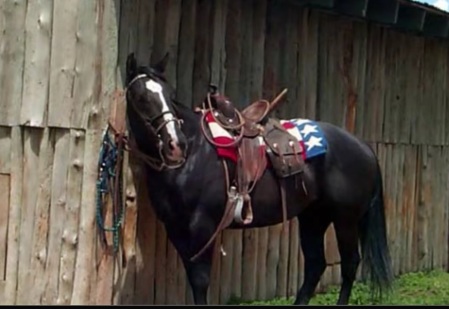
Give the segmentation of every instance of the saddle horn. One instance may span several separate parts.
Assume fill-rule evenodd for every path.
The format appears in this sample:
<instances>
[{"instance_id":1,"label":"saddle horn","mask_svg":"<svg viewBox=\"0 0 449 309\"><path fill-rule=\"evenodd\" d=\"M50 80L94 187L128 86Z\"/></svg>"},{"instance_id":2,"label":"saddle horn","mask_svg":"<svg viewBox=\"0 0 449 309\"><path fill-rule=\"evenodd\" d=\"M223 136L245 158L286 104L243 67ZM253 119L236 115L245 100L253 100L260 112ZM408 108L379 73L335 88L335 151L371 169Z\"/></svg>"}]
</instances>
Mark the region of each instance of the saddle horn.
<instances>
[{"instance_id":1,"label":"saddle horn","mask_svg":"<svg viewBox=\"0 0 449 309\"><path fill-rule=\"evenodd\" d=\"M210 83L212 84L209 84L209 93L212 95L217 95L218 93L218 86L214 84Z\"/></svg>"}]
</instances>

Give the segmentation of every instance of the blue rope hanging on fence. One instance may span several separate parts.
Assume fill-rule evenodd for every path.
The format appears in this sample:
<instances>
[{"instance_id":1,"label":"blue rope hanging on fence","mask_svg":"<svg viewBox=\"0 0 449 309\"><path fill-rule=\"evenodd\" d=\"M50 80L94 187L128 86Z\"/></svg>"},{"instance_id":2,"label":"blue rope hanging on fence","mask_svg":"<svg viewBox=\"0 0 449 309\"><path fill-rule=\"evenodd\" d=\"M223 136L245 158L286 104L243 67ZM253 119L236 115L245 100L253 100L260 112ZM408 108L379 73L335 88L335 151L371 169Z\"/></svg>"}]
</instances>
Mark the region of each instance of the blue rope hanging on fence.
<instances>
[{"instance_id":1,"label":"blue rope hanging on fence","mask_svg":"<svg viewBox=\"0 0 449 309\"><path fill-rule=\"evenodd\" d=\"M123 144L123 140L120 138L112 139L110 132L109 124L104 133L98 161L98 174L96 186L96 219L102 243L107 247L106 231L113 233L113 245L114 253L118 252L121 227L123 223L125 208L123 205L123 183L122 166L124 149ZM108 194L112 202L113 209L111 226L105 226L104 217L106 211Z\"/></svg>"}]
</instances>

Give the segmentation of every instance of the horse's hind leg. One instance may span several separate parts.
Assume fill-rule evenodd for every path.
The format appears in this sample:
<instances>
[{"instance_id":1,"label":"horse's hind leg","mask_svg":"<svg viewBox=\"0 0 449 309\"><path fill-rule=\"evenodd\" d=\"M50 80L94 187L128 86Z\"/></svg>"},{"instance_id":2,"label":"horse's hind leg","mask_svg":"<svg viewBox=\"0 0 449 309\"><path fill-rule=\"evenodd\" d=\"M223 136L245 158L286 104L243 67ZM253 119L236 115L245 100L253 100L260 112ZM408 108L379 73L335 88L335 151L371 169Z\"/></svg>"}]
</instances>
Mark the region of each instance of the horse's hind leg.
<instances>
[{"instance_id":1,"label":"horse's hind leg","mask_svg":"<svg viewBox=\"0 0 449 309\"><path fill-rule=\"evenodd\" d=\"M354 220L335 221L334 224L341 261L341 272L342 282L338 299L337 304L342 305L347 305L350 297L353 284L355 280L357 271L360 261L360 256L358 248L358 242L359 238L358 233L358 224L355 218Z\"/></svg>"},{"instance_id":2,"label":"horse's hind leg","mask_svg":"<svg viewBox=\"0 0 449 309\"><path fill-rule=\"evenodd\" d=\"M320 205L312 204L299 215L299 221L301 245L305 261L304 264L304 281L296 296L295 305L304 304L308 304L314 293L317 285L322 275L326 268L326 264L324 246L324 237L326 230L330 223L330 220L327 212Z\"/></svg>"}]
</instances>

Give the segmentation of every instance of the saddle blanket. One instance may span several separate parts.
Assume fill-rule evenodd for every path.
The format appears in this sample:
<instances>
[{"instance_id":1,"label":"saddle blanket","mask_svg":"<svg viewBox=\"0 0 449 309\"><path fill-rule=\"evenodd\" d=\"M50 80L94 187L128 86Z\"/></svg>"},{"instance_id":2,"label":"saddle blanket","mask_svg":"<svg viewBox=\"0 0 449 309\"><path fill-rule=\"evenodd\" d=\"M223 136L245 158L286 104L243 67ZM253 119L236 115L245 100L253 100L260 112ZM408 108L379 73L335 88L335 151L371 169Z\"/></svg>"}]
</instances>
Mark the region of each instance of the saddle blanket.
<instances>
[{"instance_id":1,"label":"saddle blanket","mask_svg":"<svg viewBox=\"0 0 449 309\"><path fill-rule=\"evenodd\" d=\"M325 154L327 150L327 141L322 130L315 121L307 119L295 118L297 119L284 120L280 120L280 122L285 129L291 134L297 138L303 149L305 149L302 155L304 160L310 159L317 156ZM216 145L217 152L220 157L224 157L232 160L236 162L237 160L237 147L225 147L234 141L236 137L232 135L218 124L215 121L210 112L205 116L205 120L208 124L213 141L219 145L225 145L222 147ZM259 139L262 147L265 149L265 145L263 139Z\"/></svg>"}]
</instances>

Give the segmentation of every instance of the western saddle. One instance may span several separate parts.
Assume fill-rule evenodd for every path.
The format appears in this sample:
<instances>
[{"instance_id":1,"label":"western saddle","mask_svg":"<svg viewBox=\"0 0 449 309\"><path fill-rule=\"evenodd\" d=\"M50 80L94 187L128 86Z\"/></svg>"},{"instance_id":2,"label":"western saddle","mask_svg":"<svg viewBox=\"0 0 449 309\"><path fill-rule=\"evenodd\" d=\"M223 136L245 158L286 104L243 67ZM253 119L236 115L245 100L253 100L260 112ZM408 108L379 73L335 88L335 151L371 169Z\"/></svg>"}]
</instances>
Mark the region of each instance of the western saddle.
<instances>
[{"instance_id":1,"label":"western saddle","mask_svg":"<svg viewBox=\"0 0 449 309\"><path fill-rule=\"evenodd\" d=\"M282 203L283 220L286 221L286 194L283 180L287 177L298 174L303 172L304 164L302 157L303 150L297 138L284 129L279 120L268 116L275 106L286 93L286 89L271 103L265 100L259 100L244 108L241 112L228 100L219 94L215 86L211 85L211 89L202 105L202 110L210 111L218 124L236 137L236 143L231 147L236 147L238 152L236 175L233 185L229 188L228 199L234 201L234 220L242 224L248 224L252 222L253 216L250 194L270 163L279 181ZM308 195L303 182L304 193ZM267 159L268 153L269 163Z\"/></svg>"}]
</instances>

